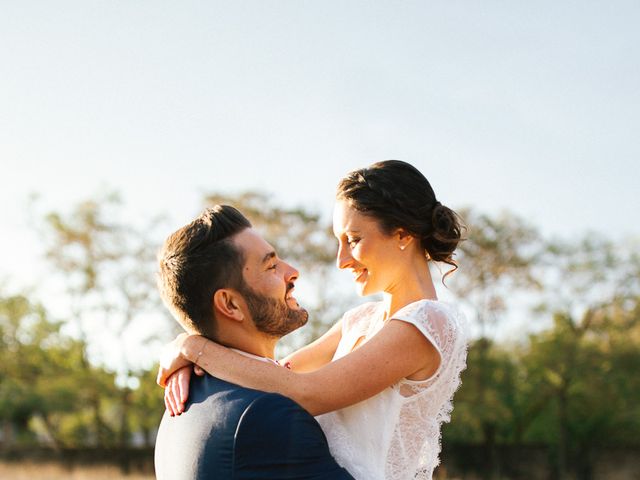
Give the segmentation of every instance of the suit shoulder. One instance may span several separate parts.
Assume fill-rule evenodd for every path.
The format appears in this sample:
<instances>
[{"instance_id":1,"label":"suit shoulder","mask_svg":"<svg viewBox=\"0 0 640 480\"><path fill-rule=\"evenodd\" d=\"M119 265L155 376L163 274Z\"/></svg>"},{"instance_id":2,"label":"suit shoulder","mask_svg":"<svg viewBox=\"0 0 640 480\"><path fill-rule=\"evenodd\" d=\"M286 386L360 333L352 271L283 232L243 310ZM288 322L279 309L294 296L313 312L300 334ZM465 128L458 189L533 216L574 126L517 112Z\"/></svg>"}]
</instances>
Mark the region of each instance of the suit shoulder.
<instances>
[{"instance_id":1,"label":"suit shoulder","mask_svg":"<svg viewBox=\"0 0 640 480\"><path fill-rule=\"evenodd\" d=\"M192 378L189 400L182 415L174 417L165 414L161 422L156 440L155 458L156 474L159 480L179 480L221 478L232 478L235 435L241 418L254 401L266 393L241 387L210 376Z\"/></svg>"},{"instance_id":2,"label":"suit shoulder","mask_svg":"<svg viewBox=\"0 0 640 480\"><path fill-rule=\"evenodd\" d=\"M238 432L245 428L264 430L269 430L272 426L285 421L289 422L293 420L307 422L313 424L317 424L314 418L298 404L289 398L280 394L264 392L258 392L258 395L252 396L251 400L246 406L239 420L238 427Z\"/></svg>"},{"instance_id":3,"label":"suit shoulder","mask_svg":"<svg viewBox=\"0 0 640 480\"><path fill-rule=\"evenodd\" d=\"M196 404L205 401L217 403L222 402L237 402L241 405L247 406L257 398L264 394L264 392L247 388L228 382L219 379L208 374L202 377L192 376L189 391L189 404Z\"/></svg>"},{"instance_id":4,"label":"suit shoulder","mask_svg":"<svg viewBox=\"0 0 640 480\"><path fill-rule=\"evenodd\" d=\"M241 417L235 436L234 453L234 471L238 478L338 479L351 478L344 469L340 468L330 454L326 438L317 421L297 403L287 397L272 393L264 393L252 401ZM254 477L258 471L263 476Z\"/></svg>"}]
</instances>

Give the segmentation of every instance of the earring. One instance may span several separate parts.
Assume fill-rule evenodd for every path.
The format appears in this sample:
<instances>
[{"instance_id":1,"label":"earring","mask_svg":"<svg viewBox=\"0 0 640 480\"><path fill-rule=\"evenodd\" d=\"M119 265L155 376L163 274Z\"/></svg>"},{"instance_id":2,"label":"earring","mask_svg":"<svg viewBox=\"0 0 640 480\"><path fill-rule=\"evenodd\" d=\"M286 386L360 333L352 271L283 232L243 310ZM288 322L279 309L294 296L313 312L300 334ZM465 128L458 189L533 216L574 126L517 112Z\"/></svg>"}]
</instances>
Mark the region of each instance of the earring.
<instances>
[{"instance_id":1,"label":"earring","mask_svg":"<svg viewBox=\"0 0 640 480\"><path fill-rule=\"evenodd\" d=\"M404 250L406 246L405 245L401 245L400 248L400 249L404 251Z\"/></svg>"}]
</instances>

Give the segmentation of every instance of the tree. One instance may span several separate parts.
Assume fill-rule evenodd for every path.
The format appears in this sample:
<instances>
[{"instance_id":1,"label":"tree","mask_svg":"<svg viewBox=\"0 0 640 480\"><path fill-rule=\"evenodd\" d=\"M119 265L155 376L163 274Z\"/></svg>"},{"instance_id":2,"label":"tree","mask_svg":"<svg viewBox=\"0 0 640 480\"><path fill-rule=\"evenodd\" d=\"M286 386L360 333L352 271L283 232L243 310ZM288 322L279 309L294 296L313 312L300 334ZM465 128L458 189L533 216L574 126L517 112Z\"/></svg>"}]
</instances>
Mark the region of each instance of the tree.
<instances>
[{"instance_id":1,"label":"tree","mask_svg":"<svg viewBox=\"0 0 640 480\"><path fill-rule=\"evenodd\" d=\"M85 393L88 377L104 388L113 385L114 376L98 368L92 368L86 373L77 369L84 347L80 340L75 340L61 333L61 322L50 321L47 313L41 305L32 302L25 295L11 295L0 298L0 330L2 342L0 357L3 367L3 373L0 379L0 404L1 418L5 426L5 439L15 438L20 443L34 443L37 433L42 434L48 443L57 448L83 444L87 438L78 439L73 428L67 427L76 424L86 403Z\"/></svg>"},{"instance_id":2,"label":"tree","mask_svg":"<svg viewBox=\"0 0 640 480\"><path fill-rule=\"evenodd\" d=\"M640 321L636 307L629 311L612 310L605 308L588 310L579 321L567 314L557 313L554 317L554 328L532 335L528 352L523 358L531 403L541 406L529 427L528 438L534 441L541 441L554 446L559 478L569 478L571 471L580 478L589 478L594 458L600 448L609 445L633 445L638 437L640 422L638 418L639 384L636 373L640 363L640 344L617 332L621 325L632 325L637 332Z\"/></svg>"},{"instance_id":3,"label":"tree","mask_svg":"<svg viewBox=\"0 0 640 480\"><path fill-rule=\"evenodd\" d=\"M165 409L164 400L156 383L157 363L151 368L138 377L139 385L132 391L131 398L131 418L132 422L131 426L132 430L142 433L143 446L150 448L154 445L155 437L155 433L160 423L161 418Z\"/></svg>"},{"instance_id":4,"label":"tree","mask_svg":"<svg viewBox=\"0 0 640 480\"><path fill-rule=\"evenodd\" d=\"M115 193L80 202L70 213L49 212L45 217L43 233L46 246L46 256L58 275L57 280L64 285L65 298L70 313L69 322L84 347L79 360L79 366L86 376L86 400L93 410L93 427L91 436L99 447L115 442L122 447L129 444L131 429L131 385L138 383L136 379L146 374L144 369L135 365L131 357L133 348L127 348L130 338L137 338L140 344L145 344L156 338L168 323L163 321L146 330L145 335L134 337L146 315L158 316L158 312L164 312L155 289L155 256L157 244L151 235L160 221L156 218L148 219L141 227L134 227L124 221L124 212L119 198ZM117 371L120 388L116 390L119 397L117 412L108 421L104 387L94 374L93 365L102 365Z\"/></svg>"},{"instance_id":5,"label":"tree","mask_svg":"<svg viewBox=\"0 0 640 480\"><path fill-rule=\"evenodd\" d=\"M634 371L638 367L640 338L638 303L640 296L640 264L638 251L633 242L617 243L595 235L589 235L573 245L557 242L550 245L547 254L547 279L549 287L539 311L552 312L554 321L553 329L531 337L531 352L525 359L531 383L536 385L536 393L548 398L548 406L538 421L546 426L545 431L555 433L544 440L555 446L559 477L564 478L569 475L571 463L587 477L592 464L593 456L605 437L608 442L626 444L638 435L637 405L638 397Z\"/></svg>"},{"instance_id":6,"label":"tree","mask_svg":"<svg viewBox=\"0 0 640 480\"><path fill-rule=\"evenodd\" d=\"M470 306L474 315L473 320L479 331L479 337L469 355L468 369L464 374L463 389L474 392L467 407L470 411L469 417L474 419L488 458L487 479L499 475L496 446L501 418L506 415L511 418L517 418L517 412L511 410L516 405L504 403L514 395L512 382L509 391L503 391L504 384L496 378L496 359L492 350L494 331L505 314L512 299L517 291L540 288L539 280L534 276L534 268L538 252L543 249L543 243L537 231L513 215L506 213L494 218L467 210L461 213L468 227L469 238L460 245L459 254L460 268L450 280L452 289L460 301ZM505 374L510 370L509 363L501 362ZM463 401L459 397L456 401L458 410Z\"/></svg>"}]
</instances>

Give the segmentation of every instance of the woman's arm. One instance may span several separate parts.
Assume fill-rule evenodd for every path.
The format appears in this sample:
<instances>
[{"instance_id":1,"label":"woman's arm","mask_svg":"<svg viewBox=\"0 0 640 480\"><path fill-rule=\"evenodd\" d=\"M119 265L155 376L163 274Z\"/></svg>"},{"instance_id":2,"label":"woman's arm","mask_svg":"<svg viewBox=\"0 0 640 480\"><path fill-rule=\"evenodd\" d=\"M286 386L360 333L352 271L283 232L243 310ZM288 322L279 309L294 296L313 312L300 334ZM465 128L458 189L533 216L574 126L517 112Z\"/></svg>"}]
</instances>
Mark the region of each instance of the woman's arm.
<instances>
[{"instance_id":1,"label":"woman's arm","mask_svg":"<svg viewBox=\"0 0 640 480\"><path fill-rule=\"evenodd\" d=\"M331 329L313 342L282 359L279 363L296 372L306 372L318 369L332 360L342 335L342 320L339 320ZM178 364L173 367L161 367L158 377L158 383L165 388L164 397L165 407L172 416L183 413L189 393L189 384L192 371L192 365L189 361L189 365L178 368ZM169 346L169 365L175 356L175 347L172 352ZM162 371L174 371L170 376L162 378ZM173 345L177 342L181 345L180 337L187 335L183 334L169 345ZM204 374L200 367L195 366L196 374ZM186 361L182 356L178 355L177 360Z\"/></svg>"},{"instance_id":2,"label":"woman's arm","mask_svg":"<svg viewBox=\"0 0 640 480\"><path fill-rule=\"evenodd\" d=\"M338 320L329 330L316 340L294 352L281 360L280 364L287 365L295 372L309 372L320 368L330 362L334 355L342 335L342 320Z\"/></svg>"},{"instance_id":3,"label":"woman's arm","mask_svg":"<svg viewBox=\"0 0 640 480\"><path fill-rule=\"evenodd\" d=\"M280 393L294 400L312 414L316 415L339 409L369 398L402 379L419 371L427 376L436 372L440 362L440 354L427 338L414 326L406 322L391 320L373 337L359 348L342 358L329 363L318 370L307 373L298 373L248 358L199 336L190 336L183 339L180 349L182 358L192 362L218 378L250 388Z\"/></svg>"}]
</instances>

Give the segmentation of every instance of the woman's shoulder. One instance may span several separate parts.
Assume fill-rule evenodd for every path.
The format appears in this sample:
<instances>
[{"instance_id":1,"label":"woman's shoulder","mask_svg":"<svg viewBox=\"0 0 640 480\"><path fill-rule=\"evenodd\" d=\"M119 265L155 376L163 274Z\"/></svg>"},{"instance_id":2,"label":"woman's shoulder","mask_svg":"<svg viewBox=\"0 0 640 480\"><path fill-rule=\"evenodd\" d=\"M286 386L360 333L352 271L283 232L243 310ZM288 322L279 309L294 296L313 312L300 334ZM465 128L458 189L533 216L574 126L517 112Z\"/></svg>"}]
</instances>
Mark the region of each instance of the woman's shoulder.
<instances>
[{"instance_id":1,"label":"woman's shoulder","mask_svg":"<svg viewBox=\"0 0 640 480\"><path fill-rule=\"evenodd\" d=\"M396 312L391 318L414 324L421 331L429 337L465 337L466 323L464 315L457 306L451 303L438 300L434 300L422 299L407 305Z\"/></svg>"}]
</instances>

